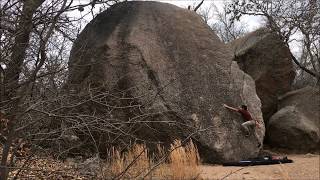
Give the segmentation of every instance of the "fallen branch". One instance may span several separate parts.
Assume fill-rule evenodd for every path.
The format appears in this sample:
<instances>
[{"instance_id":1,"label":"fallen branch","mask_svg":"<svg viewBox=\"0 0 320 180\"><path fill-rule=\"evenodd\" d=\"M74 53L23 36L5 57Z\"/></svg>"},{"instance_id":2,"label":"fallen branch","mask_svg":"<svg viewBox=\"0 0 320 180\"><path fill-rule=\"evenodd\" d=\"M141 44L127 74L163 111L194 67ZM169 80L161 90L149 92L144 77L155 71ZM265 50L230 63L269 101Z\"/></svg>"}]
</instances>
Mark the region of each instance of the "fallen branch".
<instances>
[{"instance_id":1,"label":"fallen branch","mask_svg":"<svg viewBox=\"0 0 320 180\"><path fill-rule=\"evenodd\" d=\"M245 168L246 167L243 167L237 170L232 172L232 171L221 179L222 180L233 174L234 174L239 171Z\"/></svg>"}]
</instances>

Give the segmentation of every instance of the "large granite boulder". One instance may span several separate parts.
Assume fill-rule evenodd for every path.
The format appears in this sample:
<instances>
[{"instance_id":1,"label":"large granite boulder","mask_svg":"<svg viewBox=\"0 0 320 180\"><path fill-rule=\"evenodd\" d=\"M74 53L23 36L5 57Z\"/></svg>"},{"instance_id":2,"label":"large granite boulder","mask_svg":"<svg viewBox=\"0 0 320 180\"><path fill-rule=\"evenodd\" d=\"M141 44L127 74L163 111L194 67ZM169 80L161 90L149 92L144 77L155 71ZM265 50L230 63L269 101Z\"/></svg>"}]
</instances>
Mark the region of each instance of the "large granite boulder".
<instances>
[{"instance_id":1,"label":"large granite boulder","mask_svg":"<svg viewBox=\"0 0 320 180\"><path fill-rule=\"evenodd\" d=\"M268 29L262 28L250 33L243 37L235 40L228 44L233 51L234 56L234 60L238 62L240 68L252 77L255 81L257 93L262 103L262 111L265 122L268 122L269 118L277 111L277 98L287 92L291 90L291 85L295 77L295 73L289 49L280 39L278 35L269 31Z\"/></svg>"},{"instance_id":2,"label":"large granite boulder","mask_svg":"<svg viewBox=\"0 0 320 180\"><path fill-rule=\"evenodd\" d=\"M320 125L320 93L318 88L310 87L305 87L305 88L289 92L280 98L279 111L272 116L267 127L268 129L267 133L269 144L276 147L280 147L299 151L310 151L315 150L320 148L320 133L319 129Z\"/></svg>"},{"instance_id":3,"label":"large granite boulder","mask_svg":"<svg viewBox=\"0 0 320 180\"><path fill-rule=\"evenodd\" d=\"M113 119L119 119L123 122L122 126L135 122L135 126L130 128L130 133L137 139L153 142L171 143L173 139L192 137L198 146L201 158L207 162L218 162L239 159L256 156L259 151L258 142L261 142L264 136L264 127L256 130L256 135L246 138L240 127L243 120L237 113L231 112L222 107L222 102L233 106L247 104L254 117L263 124L260 100L256 94L254 82L251 77L239 69L236 63L232 63L232 56L230 51L198 15L192 11L179 8L173 5L156 2L125 2L113 6L93 19L85 28L75 42L71 52L69 66L70 71L68 85L73 91L100 86L109 93L114 101L118 97L117 105L111 105L112 101L108 102L108 107L116 107L110 113Z\"/></svg>"}]
</instances>

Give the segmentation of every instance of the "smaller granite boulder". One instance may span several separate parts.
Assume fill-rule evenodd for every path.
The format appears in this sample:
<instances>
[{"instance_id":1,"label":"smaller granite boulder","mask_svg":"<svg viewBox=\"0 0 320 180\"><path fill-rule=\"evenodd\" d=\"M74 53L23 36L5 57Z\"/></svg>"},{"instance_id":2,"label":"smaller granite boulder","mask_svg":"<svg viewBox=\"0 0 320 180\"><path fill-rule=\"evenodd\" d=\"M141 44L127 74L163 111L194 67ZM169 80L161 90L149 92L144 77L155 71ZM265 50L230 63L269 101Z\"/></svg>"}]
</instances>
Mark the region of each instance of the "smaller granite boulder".
<instances>
[{"instance_id":1,"label":"smaller granite boulder","mask_svg":"<svg viewBox=\"0 0 320 180\"><path fill-rule=\"evenodd\" d=\"M277 110L277 101L278 97L290 91L291 91L291 85L295 77L295 73L290 53L290 49L282 42L278 35L265 28L261 28L240 38L233 41L228 44L234 52L234 61L237 61L241 70L248 74L254 79L258 96L261 99L263 116L265 122L267 123L269 119Z\"/></svg>"},{"instance_id":2,"label":"smaller granite boulder","mask_svg":"<svg viewBox=\"0 0 320 180\"><path fill-rule=\"evenodd\" d=\"M280 98L280 110L272 116L267 127L268 131L267 132L268 141L272 146L277 147L285 148L295 150L302 152L311 151L318 149L320 144L320 133L319 129L320 121L319 116L320 112L319 93L319 89L311 87L307 87L305 88L289 92Z\"/></svg>"}]
</instances>

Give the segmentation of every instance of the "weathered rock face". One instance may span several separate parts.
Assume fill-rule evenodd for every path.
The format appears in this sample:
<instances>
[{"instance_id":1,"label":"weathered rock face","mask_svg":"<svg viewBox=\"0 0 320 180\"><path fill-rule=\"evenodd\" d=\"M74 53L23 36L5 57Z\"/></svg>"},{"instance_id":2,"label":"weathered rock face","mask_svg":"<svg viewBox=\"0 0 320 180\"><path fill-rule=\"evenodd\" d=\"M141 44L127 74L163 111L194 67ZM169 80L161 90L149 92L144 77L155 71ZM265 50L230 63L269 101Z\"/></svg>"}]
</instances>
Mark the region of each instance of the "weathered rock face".
<instances>
[{"instance_id":1,"label":"weathered rock face","mask_svg":"<svg viewBox=\"0 0 320 180\"><path fill-rule=\"evenodd\" d=\"M228 44L232 48L234 55L234 60L238 62L240 68L252 77L255 81L257 93L262 103L262 111L265 122L268 122L269 118L277 111L277 98L290 90L295 74L289 50L275 33L271 33L268 29L259 29L254 32L250 33L244 37L238 39Z\"/></svg>"},{"instance_id":2,"label":"weathered rock face","mask_svg":"<svg viewBox=\"0 0 320 180\"><path fill-rule=\"evenodd\" d=\"M251 77L240 70L236 64L232 64L232 57L229 49L218 38L199 16L193 12L167 4L155 2L126 2L114 6L99 15L91 22L87 26L80 35L74 45L71 53L69 65L70 71L68 83L70 87L78 86L84 88L89 84L96 86L103 86L110 93L116 94L121 97L119 101L124 108L112 111L114 118L119 118L126 122L136 120L147 122L134 132L137 137L151 141L169 143L175 138L185 138L191 135L198 146L200 154L204 161L215 162L230 160L236 160L257 155L259 148L257 147L258 141L262 141L264 134L264 128L257 130L257 135L246 138L239 127L243 121L238 114L229 111L222 107L222 103L233 105L247 104L254 117L263 124L260 100L256 94L254 82ZM161 124L160 122L169 121L171 123Z\"/></svg>"},{"instance_id":3,"label":"weathered rock face","mask_svg":"<svg viewBox=\"0 0 320 180\"><path fill-rule=\"evenodd\" d=\"M268 130L267 132L268 140L272 146L281 147L295 150L300 151L311 151L320 148L320 133L319 129L320 125L320 93L318 89L311 87L307 87L299 90L292 91L284 95L280 100L280 110L275 114L271 118L268 125Z\"/></svg>"}]
</instances>

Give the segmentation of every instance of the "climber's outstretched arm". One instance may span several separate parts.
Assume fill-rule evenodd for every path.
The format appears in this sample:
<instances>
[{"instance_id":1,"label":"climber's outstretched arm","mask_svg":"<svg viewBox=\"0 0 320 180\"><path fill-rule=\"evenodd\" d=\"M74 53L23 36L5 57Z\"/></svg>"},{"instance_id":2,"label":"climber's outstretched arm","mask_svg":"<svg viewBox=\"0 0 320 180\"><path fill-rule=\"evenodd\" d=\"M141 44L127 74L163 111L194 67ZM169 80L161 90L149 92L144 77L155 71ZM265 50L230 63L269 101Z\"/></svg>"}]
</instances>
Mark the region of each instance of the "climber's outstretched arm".
<instances>
[{"instance_id":1,"label":"climber's outstretched arm","mask_svg":"<svg viewBox=\"0 0 320 180\"><path fill-rule=\"evenodd\" d=\"M225 104L223 104L224 107L230 110L238 112L239 109L237 108L232 107Z\"/></svg>"}]
</instances>

